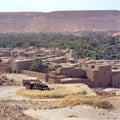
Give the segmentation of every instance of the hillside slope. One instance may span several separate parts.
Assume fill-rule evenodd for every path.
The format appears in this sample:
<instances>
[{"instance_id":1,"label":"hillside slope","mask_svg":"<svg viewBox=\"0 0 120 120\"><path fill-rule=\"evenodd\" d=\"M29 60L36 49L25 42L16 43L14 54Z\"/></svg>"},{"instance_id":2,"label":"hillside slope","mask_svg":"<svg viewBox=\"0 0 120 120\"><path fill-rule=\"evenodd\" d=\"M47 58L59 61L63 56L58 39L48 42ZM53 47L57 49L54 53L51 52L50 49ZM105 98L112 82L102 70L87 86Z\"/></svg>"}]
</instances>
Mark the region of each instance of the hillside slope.
<instances>
[{"instance_id":1,"label":"hillside slope","mask_svg":"<svg viewBox=\"0 0 120 120\"><path fill-rule=\"evenodd\" d=\"M52 32L72 32L88 30L97 31L103 31L116 30L114 31L120 30L120 11L114 11L110 10L112 11L61 11L45 13L37 12L11 12L7 13L1 12L0 15L0 33L11 32Z\"/></svg>"}]
</instances>

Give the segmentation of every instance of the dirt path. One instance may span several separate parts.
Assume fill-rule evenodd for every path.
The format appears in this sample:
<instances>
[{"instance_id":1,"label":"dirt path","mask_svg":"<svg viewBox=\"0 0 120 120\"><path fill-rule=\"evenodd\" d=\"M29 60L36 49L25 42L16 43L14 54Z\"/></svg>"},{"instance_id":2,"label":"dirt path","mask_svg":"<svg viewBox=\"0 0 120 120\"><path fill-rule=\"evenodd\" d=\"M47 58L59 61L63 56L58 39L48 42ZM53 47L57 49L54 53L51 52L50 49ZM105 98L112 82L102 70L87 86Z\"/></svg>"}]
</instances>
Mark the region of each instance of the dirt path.
<instances>
[{"instance_id":1,"label":"dirt path","mask_svg":"<svg viewBox=\"0 0 120 120\"><path fill-rule=\"evenodd\" d=\"M41 120L120 120L120 114L112 111L112 112L107 111L102 109L95 109L89 106L85 106L85 105L83 106L76 106L71 108L71 107L64 108L52 109L41 110L39 109L36 110L32 109L24 110L24 114L26 114L33 117L38 119Z\"/></svg>"},{"instance_id":2,"label":"dirt path","mask_svg":"<svg viewBox=\"0 0 120 120\"><path fill-rule=\"evenodd\" d=\"M118 96L114 97L111 97L107 99L109 102L115 106L118 113L120 113L120 97L116 97Z\"/></svg>"},{"instance_id":3,"label":"dirt path","mask_svg":"<svg viewBox=\"0 0 120 120\"><path fill-rule=\"evenodd\" d=\"M21 86L2 86L4 87L0 87L0 101L4 101L2 102L0 107L3 106L1 109L7 104L5 103L8 102L7 107L8 107L12 105L14 108L9 107L11 108L10 109L8 112L13 110L14 111L18 108L19 108L18 111L17 115L22 114L22 112L19 112L19 109L23 108L22 109L23 113L27 115L40 120L120 120L120 109L117 109L113 111L109 111L101 109L96 109L92 107L83 105L84 106L66 107L67 108L47 109L50 105L50 102L47 101L51 101L51 100L47 100L45 99L44 103L43 100L38 101L38 103L32 101L36 101L29 98L27 98L16 95L16 91L21 88L23 87ZM116 107L120 107L120 101L115 99L110 99L109 101L115 105ZM14 115L11 111L11 115L12 117L12 114L14 118ZM25 120L27 120L27 117L25 117ZM0 113L0 114L5 112L4 111ZM27 101L28 99L29 101L29 102ZM52 101L53 103L54 101L54 100ZM34 105L35 107L35 108L33 107ZM16 102L14 101L17 100ZM17 108L15 107L18 106ZM5 111L7 110L6 108ZM11 120L13 119L8 119ZM92 93L91 91L90 93ZM10 101L11 99L11 103ZM45 102L46 100L47 102ZM5 120L7 120L6 118ZM6 99L6 102L5 101ZM4 103L4 106L3 105ZM39 107L36 107L37 106ZM47 107L44 107L45 106Z\"/></svg>"},{"instance_id":4,"label":"dirt path","mask_svg":"<svg viewBox=\"0 0 120 120\"><path fill-rule=\"evenodd\" d=\"M16 95L16 91L21 88L23 87L21 86L4 86L0 87L0 92L1 90L0 95L0 100L21 100L28 99L21 96Z\"/></svg>"}]
</instances>

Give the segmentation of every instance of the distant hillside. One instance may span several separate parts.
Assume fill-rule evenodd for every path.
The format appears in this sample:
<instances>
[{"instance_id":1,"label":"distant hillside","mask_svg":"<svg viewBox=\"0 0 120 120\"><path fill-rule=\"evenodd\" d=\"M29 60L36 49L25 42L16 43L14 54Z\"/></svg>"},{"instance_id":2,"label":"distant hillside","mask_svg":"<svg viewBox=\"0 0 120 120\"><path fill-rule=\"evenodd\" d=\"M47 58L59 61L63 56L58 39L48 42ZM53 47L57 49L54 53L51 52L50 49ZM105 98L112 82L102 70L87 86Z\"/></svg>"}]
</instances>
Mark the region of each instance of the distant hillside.
<instances>
[{"instance_id":1,"label":"distant hillside","mask_svg":"<svg viewBox=\"0 0 120 120\"><path fill-rule=\"evenodd\" d=\"M44 13L38 12L13 12L5 13L1 12L0 15L0 33L9 32L50 32L68 32L87 31L91 30L94 31L107 31L111 30L116 31L120 31L120 11L59 11L57 12Z\"/></svg>"}]
</instances>

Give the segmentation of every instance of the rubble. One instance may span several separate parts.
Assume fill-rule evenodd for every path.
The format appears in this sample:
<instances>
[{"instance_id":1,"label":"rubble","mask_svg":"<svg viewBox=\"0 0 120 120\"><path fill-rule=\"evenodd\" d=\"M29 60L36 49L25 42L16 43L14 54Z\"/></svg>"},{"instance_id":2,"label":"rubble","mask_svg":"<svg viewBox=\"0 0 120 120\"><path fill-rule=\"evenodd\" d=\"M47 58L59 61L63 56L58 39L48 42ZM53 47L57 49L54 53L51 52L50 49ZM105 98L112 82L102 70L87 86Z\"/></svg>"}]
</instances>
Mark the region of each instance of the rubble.
<instances>
[{"instance_id":1,"label":"rubble","mask_svg":"<svg viewBox=\"0 0 120 120\"><path fill-rule=\"evenodd\" d=\"M3 120L18 120L16 119L23 120L37 120L33 118L26 115L22 112L24 110L22 108L16 105L17 106L13 106L0 104L0 119Z\"/></svg>"},{"instance_id":2,"label":"rubble","mask_svg":"<svg viewBox=\"0 0 120 120\"><path fill-rule=\"evenodd\" d=\"M0 86L12 86L19 85L19 83L18 83L13 79L6 78L8 77L5 75L1 75L0 78Z\"/></svg>"},{"instance_id":3,"label":"rubble","mask_svg":"<svg viewBox=\"0 0 120 120\"><path fill-rule=\"evenodd\" d=\"M82 83L86 84L91 87L113 87L120 88L120 60L91 60L90 58L78 59L74 50L70 49L63 50L52 48L48 49L44 48L40 48L30 47L28 48L10 48L12 49L5 48L1 48L0 51L0 72L5 73L19 73L26 74L32 76L32 75L41 79L45 82L50 83ZM29 71L30 66L32 63L34 59L41 59L44 65L46 66L43 71L36 73L32 71ZM64 76L65 80L65 82L62 77L59 76ZM72 79L67 81L67 78L71 78Z\"/></svg>"},{"instance_id":4,"label":"rubble","mask_svg":"<svg viewBox=\"0 0 120 120\"><path fill-rule=\"evenodd\" d=\"M109 91L102 89L96 89L93 91L95 91L97 95L108 97L115 96L117 95L117 91L114 89L109 90Z\"/></svg>"}]
</instances>

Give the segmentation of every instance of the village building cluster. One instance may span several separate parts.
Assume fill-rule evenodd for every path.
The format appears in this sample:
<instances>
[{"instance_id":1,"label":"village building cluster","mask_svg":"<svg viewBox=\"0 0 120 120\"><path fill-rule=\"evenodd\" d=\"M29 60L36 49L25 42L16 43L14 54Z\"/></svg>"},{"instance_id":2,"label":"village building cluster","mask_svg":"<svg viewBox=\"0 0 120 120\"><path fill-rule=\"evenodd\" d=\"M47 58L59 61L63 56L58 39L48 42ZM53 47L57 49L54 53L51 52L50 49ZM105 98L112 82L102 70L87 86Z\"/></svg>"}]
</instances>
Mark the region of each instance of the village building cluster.
<instances>
[{"instance_id":1,"label":"village building cluster","mask_svg":"<svg viewBox=\"0 0 120 120\"><path fill-rule=\"evenodd\" d=\"M62 50L58 49L54 49L36 48L30 47L28 48L0 48L0 72L3 73L21 73L38 77L41 81L49 83L60 83L64 84L67 83L84 83L91 87L120 87L120 60L92 60L88 58L82 59L78 59L74 50L70 49ZM37 59L41 59L43 64L47 66L43 72L34 72L29 70L30 67L34 59Z\"/></svg>"}]
</instances>

